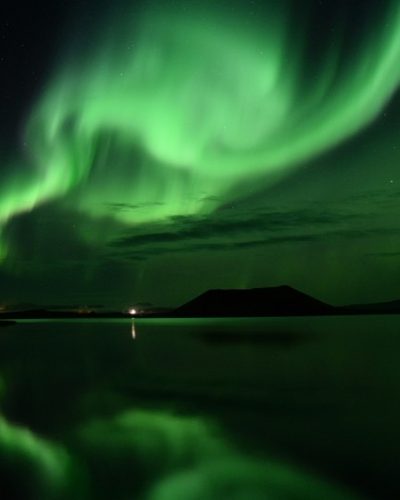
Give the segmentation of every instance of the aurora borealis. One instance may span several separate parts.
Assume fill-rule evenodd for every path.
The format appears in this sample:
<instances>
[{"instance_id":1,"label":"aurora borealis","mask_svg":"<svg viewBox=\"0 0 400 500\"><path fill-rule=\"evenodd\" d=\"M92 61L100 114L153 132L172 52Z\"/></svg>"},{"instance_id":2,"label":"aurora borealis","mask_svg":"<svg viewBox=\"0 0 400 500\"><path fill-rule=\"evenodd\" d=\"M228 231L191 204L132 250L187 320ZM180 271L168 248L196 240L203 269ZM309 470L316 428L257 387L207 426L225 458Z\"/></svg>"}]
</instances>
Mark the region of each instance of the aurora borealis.
<instances>
[{"instance_id":1,"label":"aurora borealis","mask_svg":"<svg viewBox=\"0 0 400 500\"><path fill-rule=\"evenodd\" d=\"M5 99L14 82L5 75L0 174L0 287L5 302L96 303L117 306L143 301L172 306L210 287L266 286L287 283L334 303L400 298L397 282L399 232L397 209L400 54L400 8L397 1L310 1L290 2L119 2L111 9L91 2L53 16L54 25L42 42L30 39L23 51L35 54L25 68L42 68L32 93L27 91L30 81L19 81L13 99ZM17 42L8 34L10 60L15 55ZM37 30L44 29L41 7L37 7ZM30 13L12 36L21 38ZM18 124L9 118L19 112Z\"/></svg>"}]
</instances>

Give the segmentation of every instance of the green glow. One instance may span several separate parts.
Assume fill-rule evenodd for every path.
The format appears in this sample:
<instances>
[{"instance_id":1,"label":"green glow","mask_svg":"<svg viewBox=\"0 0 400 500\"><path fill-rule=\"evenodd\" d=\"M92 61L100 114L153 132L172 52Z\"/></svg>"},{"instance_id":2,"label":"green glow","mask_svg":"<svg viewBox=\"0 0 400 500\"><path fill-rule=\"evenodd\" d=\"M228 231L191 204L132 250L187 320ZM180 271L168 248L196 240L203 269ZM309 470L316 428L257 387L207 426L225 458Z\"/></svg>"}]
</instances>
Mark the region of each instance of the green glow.
<instances>
[{"instance_id":1,"label":"green glow","mask_svg":"<svg viewBox=\"0 0 400 500\"><path fill-rule=\"evenodd\" d=\"M225 498L229 491L229 499L299 499L354 500L358 498L341 486L328 483L287 464L272 460L258 461L246 456L222 435L218 428L202 418L176 415L160 411L132 410L120 414L110 419L95 420L81 427L78 435L81 442L84 459L99 488L104 494L108 487L115 498L125 498L121 491L134 491L135 487L139 489L141 484L150 485L149 492L143 497L149 500L209 500Z\"/></svg>"},{"instance_id":2,"label":"green glow","mask_svg":"<svg viewBox=\"0 0 400 500\"><path fill-rule=\"evenodd\" d=\"M104 466L108 468L109 455L119 453L120 457L114 459L120 461L119 467L135 468L139 462L155 472L159 469L180 467L188 461L200 462L204 460L208 460L212 457L216 458L231 453L230 447L210 424L201 418L193 417L183 417L160 411L132 410L118 415L111 419L105 420L95 420L84 426L79 431L80 439L99 461L101 457L108 462Z\"/></svg>"},{"instance_id":3,"label":"green glow","mask_svg":"<svg viewBox=\"0 0 400 500\"><path fill-rule=\"evenodd\" d=\"M212 211L225 197L240 194L241 182L253 179L256 187L262 174L264 186L272 183L296 167L358 132L375 119L398 87L400 76L400 5L394 1L389 4L386 22L372 28L351 61L338 65L347 53L332 50L326 54L324 62L311 70L303 46L307 32L292 34L286 2L266 9L264 19L259 22L238 10L230 15L221 8L210 7L167 10L159 5L148 9L137 18L112 23L87 56L77 53L62 64L33 108L26 127L27 157L23 166L14 168L15 174L0 189L0 222L4 223L20 212L29 211L48 200L61 197L66 205L94 217L108 216L128 224L159 220L178 215ZM218 197L220 201L210 203L209 196ZM109 208L120 203L119 209Z\"/></svg>"},{"instance_id":4,"label":"green glow","mask_svg":"<svg viewBox=\"0 0 400 500\"><path fill-rule=\"evenodd\" d=\"M32 432L25 428L13 425L0 416L0 473L3 479L7 478L7 483L13 491L24 492L24 498L64 498L63 494L69 479L68 475L71 471L71 459L65 450L53 443L48 442L36 436Z\"/></svg>"},{"instance_id":5,"label":"green glow","mask_svg":"<svg viewBox=\"0 0 400 500\"><path fill-rule=\"evenodd\" d=\"M357 500L356 496L339 487L333 486L305 473L300 472L289 466L273 462L259 462L238 457L222 461L211 462L203 466L190 468L169 477L160 482L149 495L148 500L218 500L225 497L228 490L230 500L242 500L246 499L259 500L278 500L283 499L298 500L306 498L310 500Z\"/></svg>"},{"instance_id":6,"label":"green glow","mask_svg":"<svg viewBox=\"0 0 400 500\"><path fill-rule=\"evenodd\" d=\"M5 241L1 237L1 230L0 232L0 263L5 260L8 254L8 247Z\"/></svg>"}]
</instances>

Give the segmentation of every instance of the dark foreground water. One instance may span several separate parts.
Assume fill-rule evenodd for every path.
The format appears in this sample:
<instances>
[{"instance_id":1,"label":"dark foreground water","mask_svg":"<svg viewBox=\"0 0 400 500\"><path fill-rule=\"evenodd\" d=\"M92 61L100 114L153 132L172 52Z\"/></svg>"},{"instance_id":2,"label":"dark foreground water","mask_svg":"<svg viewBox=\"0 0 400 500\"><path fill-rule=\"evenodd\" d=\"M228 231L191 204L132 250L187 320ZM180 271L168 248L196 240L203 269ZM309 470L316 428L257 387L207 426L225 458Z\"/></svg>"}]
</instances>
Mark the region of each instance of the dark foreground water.
<instances>
[{"instance_id":1,"label":"dark foreground water","mask_svg":"<svg viewBox=\"0 0 400 500\"><path fill-rule=\"evenodd\" d=\"M0 499L35 499L254 500L375 498L380 500L400 498L399 465L400 429L400 317L394 316L187 320L87 321L21 321L18 325L0 329Z\"/></svg>"}]
</instances>

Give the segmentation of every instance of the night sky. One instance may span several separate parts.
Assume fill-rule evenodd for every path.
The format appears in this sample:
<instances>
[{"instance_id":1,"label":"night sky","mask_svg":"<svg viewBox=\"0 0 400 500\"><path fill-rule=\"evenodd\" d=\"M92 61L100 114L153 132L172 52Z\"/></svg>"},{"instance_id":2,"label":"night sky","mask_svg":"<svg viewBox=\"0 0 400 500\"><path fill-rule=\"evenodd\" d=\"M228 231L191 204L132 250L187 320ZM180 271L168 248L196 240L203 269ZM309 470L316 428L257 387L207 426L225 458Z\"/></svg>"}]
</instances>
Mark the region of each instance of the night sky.
<instances>
[{"instance_id":1,"label":"night sky","mask_svg":"<svg viewBox=\"0 0 400 500\"><path fill-rule=\"evenodd\" d=\"M29 2L1 7L0 96L0 302L50 305L101 304L107 307L124 307L138 303L175 306L210 288L258 287L287 284L334 304L400 299L400 174L400 3L396 0L219 1L89 2Z\"/></svg>"}]
</instances>

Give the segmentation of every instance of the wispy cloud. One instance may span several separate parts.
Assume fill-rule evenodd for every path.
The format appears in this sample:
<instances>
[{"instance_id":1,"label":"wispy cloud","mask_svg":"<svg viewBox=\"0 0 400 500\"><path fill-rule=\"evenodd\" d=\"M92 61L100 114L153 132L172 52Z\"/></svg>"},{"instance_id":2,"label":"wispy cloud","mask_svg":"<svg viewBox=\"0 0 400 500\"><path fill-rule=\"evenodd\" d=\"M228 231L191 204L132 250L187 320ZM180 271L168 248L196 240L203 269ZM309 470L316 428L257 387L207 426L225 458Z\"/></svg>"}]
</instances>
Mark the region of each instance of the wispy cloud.
<instances>
[{"instance_id":1,"label":"wispy cloud","mask_svg":"<svg viewBox=\"0 0 400 500\"><path fill-rule=\"evenodd\" d=\"M161 202L152 202L136 204L124 203L120 203L116 202L114 203L106 203L105 205L109 210L113 212L128 211L134 211L156 206L161 206L164 204Z\"/></svg>"},{"instance_id":2,"label":"wispy cloud","mask_svg":"<svg viewBox=\"0 0 400 500\"><path fill-rule=\"evenodd\" d=\"M369 227L362 227L362 223L365 219L365 214L351 213L343 210L321 211L318 206L308 206L300 209L272 210L267 211L254 208L246 211L242 210L220 211L208 216L178 216L170 218L165 224L156 226L147 226L146 231L127 233L111 242L109 248L112 255L138 260L144 259L153 255L160 255L168 253L182 253L247 249L283 244L299 244L343 238L362 238L370 235L373 230ZM375 230L383 232L381 227Z\"/></svg>"},{"instance_id":3,"label":"wispy cloud","mask_svg":"<svg viewBox=\"0 0 400 500\"><path fill-rule=\"evenodd\" d=\"M371 252L366 254L366 256L372 257L385 258L399 258L400 256L400 251L383 251L381 252Z\"/></svg>"}]
</instances>

